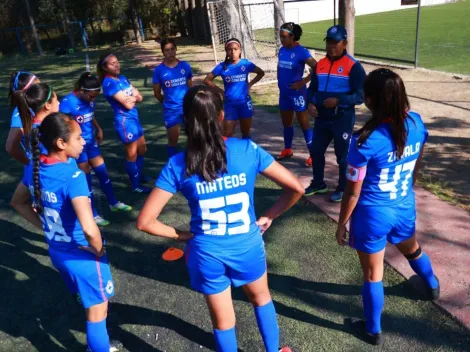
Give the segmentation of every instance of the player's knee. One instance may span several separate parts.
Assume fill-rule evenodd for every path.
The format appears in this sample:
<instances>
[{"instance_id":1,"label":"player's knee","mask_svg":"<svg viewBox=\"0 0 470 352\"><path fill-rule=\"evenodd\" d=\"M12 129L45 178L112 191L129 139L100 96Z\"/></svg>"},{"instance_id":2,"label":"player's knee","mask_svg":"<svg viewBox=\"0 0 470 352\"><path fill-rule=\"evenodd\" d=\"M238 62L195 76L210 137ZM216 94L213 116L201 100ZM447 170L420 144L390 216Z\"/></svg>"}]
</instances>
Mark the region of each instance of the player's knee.
<instances>
[{"instance_id":1,"label":"player's knee","mask_svg":"<svg viewBox=\"0 0 470 352\"><path fill-rule=\"evenodd\" d=\"M91 171L91 167L87 161L86 163L82 163L78 165L81 170L86 174L90 173Z\"/></svg>"},{"instance_id":2,"label":"player's knee","mask_svg":"<svg viewBox=\"0 0 470 352\"><path fill-rule=\"evenodd\" d=\"M421 256L422 252L422 250L420 246L419 246L417 250L412 253L406 254L404 254L405 258L409 260L413 260L417 259Z\"/></svg>"}]
</instances>

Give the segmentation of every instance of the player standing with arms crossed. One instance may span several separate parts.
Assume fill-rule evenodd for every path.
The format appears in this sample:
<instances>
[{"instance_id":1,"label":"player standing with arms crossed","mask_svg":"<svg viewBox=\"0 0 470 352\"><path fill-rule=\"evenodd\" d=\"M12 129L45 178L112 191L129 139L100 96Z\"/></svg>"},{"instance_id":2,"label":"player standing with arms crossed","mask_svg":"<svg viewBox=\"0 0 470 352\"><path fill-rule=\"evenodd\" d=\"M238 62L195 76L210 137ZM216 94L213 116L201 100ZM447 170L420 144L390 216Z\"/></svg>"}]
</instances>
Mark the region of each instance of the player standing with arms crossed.
<instances>
[{"instance_id":1,"label":"player standing with arms crossed","mask_svg":"<svg viewBox=\"0 0 470 352\"><path fill-rule=\"evenodd\" d=\"M82 136L86 143L83 151L80 155L77 160L78 167L85 173L90 192L90 196L94 218L99 226L104 226L109 225L109 222L98 215L94 203L91 168L100 181L100 186L107 198L109 206L112 211L131 211L131 207L117 200L99 147L103 140L103 132L95 117L96 99L100 92L101 86L99 79L88 72L84 72L76 82L74 91L63 98L60 104L59 111L73 118L80 125L82 132Z\"/></svg>"},{"instance_id":2,"label":"player standing with arms crossed","mask_svg":"<svg viewBox=\"0 0 470 352\"><path fill-rule=\"evenodd\" d=\"M224 102L224 110L223 133L225 137L230 137L234 134L237 121L240 121L240 129L243 138L250 138L250 133L253 114L253 106L249 91L254 84L261 80L264 75L264 71L253 63L246 59L241 59L242 51L240 40L231 37L225 44L226 57L225 61L218 64L205 78L204 83L209 86L219 88L212 82L217 76L221 76L223 80L225 97ZM253 72L257 75L248 83L249 76Z\"/></svg>"},{"instance_id":3,"label":"player standing with arms crossed","mask_svg":"<svg viewBox=\"0 0 470 352\"><path fill-rule=\"evenodd\" d=\"M58 270L71 293L79 297L86 311L86 332L89 349L93 352L103 352L116 351L119 344L110 342L106 326L108 299L114 295L114 287L108 262L100 232L93 218L88 196L89 192L85 176L72 158L77 158L83 150L85 143L82 137L79 125L64 114L54 113L46 117L40 126L32 130L33 161L28 167L24 177L14 193L11 204L20 215L36 227L44 231L51 260L54 266ZM47 156L40 153L40 143L42 143L47 151ZM34 210L32 204L33 199L36 205Z\"/></svg>"},{"instance_id":4,"label":"player standing with arms crossed","mask_svg":"<svg viewBox=\"0 0 470 352\"><path fill-rule=\"evenodd\" d=\"M113 109L114 113L114 123L115 129L120 139L124 146L126 162L125 168L130 180L133 192L140 193L149 193L151 188L143 186L140 183L146 181L142 173L143 168L144 156L147 150L143 129L140 123L136 104L144 99L137 89L133 87L127 78L120 74L120 66L117 57L113 54L102 54L97 65L97 73L103 88L103 94Z\"/></svg>"},{"instance_id":5,"label":"player standing with arms crossed","mask_svg":"<svg viewBox=\"0 0 470 352\"><path fill-rule=\"evenodd\" d=\"M280 38L282 46L278 55L278 68L277 73L279 92L279 105L282 121L284 128L284 148L276 160L282 160L293 156L292 145L294 134L293 118L295 114L303 132L308 151L310 152L313 138L313 130L310 125L309 116L307 112L307 107L306 84L311 80L311 73L303 78L305 64L314 69L317 63L308 50L299 44L299 42L302 32L300 25L290 22L282 25L280 29ZM304 164L311 167L312 163L310 156Z\"/></svg>"},{"instance_id":6,"label":"player standing with arms crossed","mask_svg":"<svg viewBox=\"0 0 470 352\"><path fill-rule=\"evenodd\" d=\"M183 110L182 108L184 95L192 84L192 72L190 64L185 61L181 61L176 58L176 53L177 49L176 42L171 38L161 40L161 48L164 58L163 62L154 69L152 83L155 98L163 105L163 116L168 138L167 152L169 158L178 153L177 147L180 131L180 125L183 121Z\"/></svg>"},{"instance_id":7,"label":"player standing with arms crossed","mask_svg":"<svg viewBox=\"0 0 470 352\"><path fill-rule=\"evenodd\" d=\"M190 89L184 99L184 120L188 141L186 151L173 156L161 172L154 189L147 200L137 220L137 228L153 235L187 241L185 255L192 288L204 295L210 312L218 352L236 352L235 316L231 295L231 285L242 286L249 299L254 306L255 314L267 352L279 352L279 329L275 310L267 284L266 257L262 233L269 228L273 220L296 203L303 193L302 185L292 173L273 160L272 156L248 139L223 138L220 124L224 117L222 96L214 87L198 86ZM190 232L181 231L161 223L157 218L172 196L180 190L188 201L191 212ZM253 196L257 173L261 173L283 188L283 193L275 203L256 221ZM280 351L289 352L289 348L285 347Z\"/></svg>"},{"instance_id":8,"label":"player standing with arms crossed","mask_svg":"<svg viewBox=\"0 0 470 352\"><path fill-rule=\"evenodd\" d=\"M413 187L418 176L419 167L428 134L419 114L409 111L409 102L403 82L397 74L387 69L377 69L369 74L364 83L365 104L372 114L372 118L352 138L348 159L347 184L341 208L336 238L339 245L346 245L346 223L350 220L349 245L357 251L363 271L364 285L362 292L365 320L352 319L352 325L360 336L369 343L377 345L382 343L381 314L384 303L383 275L385 246L387 241L395 245L408 260L411 267L427 284L430 298L434 300L439 298L440 288L438 279L434 274L430 259L421 249L415 235L416 207Z\"/></svg>"},{"instance_id":9,"label":"player standing with arms crossed","mask_svg":"<svg viewBox=\"0 0 470 352\"><path fill-rule=\"evenodd\" d=\"M15 94L18 94L27 90L34 84L40 83L40 80L33 74L29 72L17 71L11 75L9 89L9 101L10 107L14 108L12 114L10 128L5 147L8 154L21 163L26 166L30 163L30 151L26 148L23 127L19 111L14 98Z\"/></svg>"}]
</instances>

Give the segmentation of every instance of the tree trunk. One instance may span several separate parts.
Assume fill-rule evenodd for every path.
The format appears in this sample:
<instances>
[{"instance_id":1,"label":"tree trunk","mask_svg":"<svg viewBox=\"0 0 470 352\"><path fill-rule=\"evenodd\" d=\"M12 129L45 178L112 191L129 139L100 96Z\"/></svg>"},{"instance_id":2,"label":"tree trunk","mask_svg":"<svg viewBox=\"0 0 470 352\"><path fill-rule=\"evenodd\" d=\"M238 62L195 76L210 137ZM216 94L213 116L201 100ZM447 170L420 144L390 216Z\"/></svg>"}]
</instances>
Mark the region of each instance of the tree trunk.
<instances>
[{"instance_id":1,"label":"tree trunk","mask_svg":"<svg viewBox=\"0 0 470 352\"><path fill-rule=\"evenodd\" d=\"M133 0L129 0L129 9L131 13L131 18L133 26L133 28L137 44L141 44L142 40L140 28L140 23L138 17L137 12L135 8Z\"/></svg>"},{"instance_id":2,"label":"tree trunk","mask_svg":"<svg viewBox=\"0 0 470 352\"><path fill-rule=\"evenodd\" d=\"M276 46L276 54L277 54L281 46L280 37L280 28L284 21L284 1L282 0L275 0L274 3L274 31Z\"/></svg>"},{"instance_id":3,"label":"tree trunk","mask_svg":"<svg viewBox=\"0 0 470 352\"><path fill-rule=\"evenodd\" d=\"M344 26L348 33L348 42L347 49L350 55L354 55L355 37L355 13L354 0L339 0L339 5L338 9L339 13L339 24Z\"/></svg>"},{"instance_id":4,"label":"tree trunk","mask_svg":"<svg viewBox=\"0 0 470 352\"><path fill-rule=\"evenodd\" d=\"M32 16L29 0L25 0L25 2L27 13L28 18L31 28L32 33L34 38L39 55L43 55L43 50L41 46L40 42L35 25L33 16Z\"/></svg>"},{"instance_id":5,"label":"tree trunk","mask_svg":"<svg viewBox=\"0 0 470 352\"><path fill-rule=\"evenodd\" d=\"M184 16L183 0L175 0L175 3L177 11L177 23L178 25L179 31L182 37L187 37L187 33L185 25Z\"/></svg>"},{"instance_id":6,"label":"tree trunk","mask_svg":"<svg viewBox=\"0 0 470 352\"><path fill-rule=\"evenodd\" d=\"M64 20L65 29L67 33L69 39L69 43L71 48L75 48L75 43L71 26L65 2L65 0L59 0L60 4L60 5L62 9Z\"/></svg>"}]
</instances>

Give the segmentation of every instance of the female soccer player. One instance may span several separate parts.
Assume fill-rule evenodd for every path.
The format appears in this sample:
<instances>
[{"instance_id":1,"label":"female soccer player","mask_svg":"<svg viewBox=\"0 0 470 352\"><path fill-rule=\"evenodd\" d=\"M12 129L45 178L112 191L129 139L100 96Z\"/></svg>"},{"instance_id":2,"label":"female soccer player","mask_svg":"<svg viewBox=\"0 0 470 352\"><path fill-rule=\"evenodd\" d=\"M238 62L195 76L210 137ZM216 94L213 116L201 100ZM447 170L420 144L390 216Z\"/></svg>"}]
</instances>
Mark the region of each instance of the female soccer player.
<instances>
[{"instance_id":1,"label":"female soccer player","mask_svg":"<svg viewBox=\"0 0 470 352\"><path fill-rule=\"evenodd\" d=\"M178 152L177 146L180 130L180 125L183 121L183 111L182 107L184 95L192 84L192 72L190 64L185 61L181 61L176 58L177 47L173 38L161 40L161 49L164 56L163 62L154 69L152 82L153 86L154 96L163 106L164 111L163 116L168 138L167 152L169 158Z\"/></svg>"},{"instance_id":2,"label":"female soccer player","mask_svg":"<svg viewBox=\"0 0 470 352\"><path fill-rule=\"evenodd\" d=\"M197 86L190 89L184 99L184 122L188 140L186 150L172 157L162 171L156 183L156 187L149 196L137 220L137 228L150 234L188 242L186 249L186 260L192 287L206 297L214 329L217 351L228 352L237 351L235 331L235 315L232 303L230 285L242 286L253 306L267 352L278 351L279 333L276 315L267 284L266 258L263 240L261 234L268 229L275 218L294 205L304 192L302 186L295 176L275 161L268 153L248 139L223 138L220 123L224 118L222 96L214 87ZM191 212L191 232L181 231L163 224L157 218L171 197L180 190L188 201ZM283 194L256 222L253 200L253 194L257 173L261 173L283 188ZM283 348L285 352L291 349Z\"/></svg>"},{"instance_id":3,"label":"female soccer player","mask_svg":"<svg viewBox=\"0 0 470 352\"><path fill-rule=\"evenodd\" d=\"M278 70L277 74L280 93L279 100L279 105L282 121L284 128L284 148L278 157L277 160L293 157L292 144L294 133L293 120L295 111L298 121L303 131L304 137L310 153L313 136L313 130L310 126L309 116L307 110L306 93L306 84L311 80L311 73L303 78L304 69L306 63L313 70L317 63L308 50L298 43L302 34L302 30L300 25L289 22L282 25L280 29L280 38L282 46L278 55ZM312 165L311 156L305 162L306 167Z\"/></svg>"},{"instance_id":4,"label":"female soccer player","mask_svg":"<svg viewBox=\"0 0 470 352\"><path fill-rule=\"evenodd\" d=\"M117 57L113 54L103 54L100 57L97 67L98 76L102 84L104 96L110 104L114 112L114 123L115 129L121 141L124 145L126 162L126 168L131 184L133 192L140 193L149 193L151 189L140 184L146 181L142 174L144 158L147 148L143 130L139 120L136 103L143 101L142 96L136 88L132 86L128 79L124 76L120 74L120 66Z\"/></svg>"},{"instance_id":5,"label":"female soccer player","mask_svg":"<svg viewBox=\"0 0 470 352\"><path fill-rule=\"evenodd\" d=\"M353 318L351 322L357 333L371 344L381 344L383 340L380 321L384 303L383 266L385 247L387 241L395 245L408 260L411 267L427 283L430 299L438 299L440 291L439 282L435 275L428 255L422 251L416 239L415 232L416 213L413 186L418 176L418 169L428 134L419 114L409 111L409 102L403 82L397 74L387 69L377 69L369 74L364 83L365 104L372 114L372 118L352 138L348 159L347 184L342 203L336 238L339 245L346 245L346 224L350 218L350 228L349 245L357 251L363 271L364 285L362 293L365 317L365 321Z\"/></svg>"},{"instance_id":6,"label":"female soccer player","mask_svg":"<svg viewBox=\"0 0 470 352\"><path fill-rule=\"evenodd\" d=\"M92 188L92 181L91 168L99 179L100 185L107 198L109 206L112 211L131 211L131 207L117 200L99 147L103 140L103 132L97 121L94 117L95 109L95 99L99 95L101 88L100 80L89 72L84 72L75 84L75 90L63 98L60 104L59 111L70 116L80 125L82 132L82 136L86 143L83 151L77 160L79 168L85 173L90 192L90 196L94 218L99 226L103 226L110 225L108 221L99 216L94 205L94 200Z\"/></svg>"},{"instance_id":7,"label":"female soccer player","mask_svg":"<svg viewBox=\"0 0 470 352\"><path fill-rule=\"evenodd\" d=\"M226 57L225 61L217 65L205 78L204 83L212 87L218 87L212 82L217 76L221 76L223 80L225 93L223 130L224 136L229 137L233 136L237 122L240 121L240 128L243 138L250 138L250 133L253 114L253 105L249 92L250 88L264 77L264 71L253 63L246 59L241 59L241 44L239 40L235 38L230 38L225 45ZM257 75L248 83L249 74L253 72Z\"/></svg>"},{"instance_id":8,"label":"female soccer player","mask_svg":"<svg viewBox=\"0 0 470 352\"><path fill-rule=\"evenodd\" d=\"M9 134L8 135L5 147L7 152L15 159L24 165L28 165L30 161L30 156L24 142L23 126L21 120L18 109L16 106L14 97L15 93L23 92L29 89L34 84L40 83L39 79L33 74L29 72L17 71L11 75L9 91L9 102L11 107L14 108L12 115Z\"/></svg>"},{"instance_id":9,"label":"female soccer player","mask_svg":"<svg viewBox=\"0 0 470 352\"><path fill-rule=\"evenodd\" d=\"M78 124L61 113L53 113L46 117L40 126L32 130L33 162L28 166L26 174L14 193L11 203L17 212L33 225L44 231L52 263L61 275L71 293L80 297L86 312L86 326L87 340L90 350L94 352L110 352L110 343L106 325L108 299L114 295L114 285L100 232L93 218L88 196L88 187L85 175L71 158L77 158L81 153L85 144ZM49 154L41 155L39 146L41 142ZM34 199L36 206L32 207L32 199Z\"/></svg>"}]
</instances>

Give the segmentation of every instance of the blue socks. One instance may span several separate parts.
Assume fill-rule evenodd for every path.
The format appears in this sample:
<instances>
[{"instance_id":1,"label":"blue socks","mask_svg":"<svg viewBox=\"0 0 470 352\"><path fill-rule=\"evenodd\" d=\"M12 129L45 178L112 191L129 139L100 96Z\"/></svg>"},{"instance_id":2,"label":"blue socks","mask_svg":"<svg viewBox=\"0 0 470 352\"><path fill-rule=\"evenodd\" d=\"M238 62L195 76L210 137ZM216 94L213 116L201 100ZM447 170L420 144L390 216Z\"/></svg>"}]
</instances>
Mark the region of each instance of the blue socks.
<instances>
[{"instance_id":1,"label":"blue socks","mask_svg":"<svg viewBox=\"0 0 470 352\"><path fill-rule=\"evenodd\" d=\"M168 158L170 158L178 153L178 148L176 147L171 146L167 145L166 150L167 148Z\"/></svg>"},{"instance_id":2,"label":"blue socks","mask_svg":"<svg viewBox=\"0 0 470 352\"><path fill-rule=\"evenodd\" d=\"M92 177L91 173L87 173L89 174L86 174L86 178L89 190L89 197L93 214L94 217L98 216L98 213L97 213L94 201L94 197L92 187Z\"/></svg>"},{"instance_id":3,"label":"blue socks","mask_svg":"<svg viewBox=\"0 0 470 352\"><path fill-rule=\"evenodd\" d=\"M309 129L303 131L304 137L308 150L311 151L313 136L313 128L309 128Z\"/></svg>"},{"instance_id":4,"label":"blue socks","mask_svg":"<svg viewBox=\"0 0 470 352\"><path fill-rule=\"evenodd\" d=\"M237 343L235 331L235 326L230 329L224 330L219 330L215 329L213 330L216 343L216 352L237 352Z\"/></svg>"},{"instance_id":5,"label":"blue socks","mask_svg":"<svg viewBox=\"0 0 470 352\"><path fill-rule=\"evenodd\" d=\"M144 156L138 155L136 159L136 163L139 174L140 175L142 175L142 172L144 160Z\"/></svg>"},{"instance_id":6,"label":"blue socks","mask_svg":"<svg viewBox=\"0 0 470 352\"><path fill-rule=\"evenodd\" d=\"M431 289L435 289L440 285L435 277L430 259L426 253L422 252L422 256L417 259L409 260L409 263L414 272L420 276L427 284Z\"/></svg>"},{"instance_id":7,"label":"blue socks","mask_svg":"<svg viewBox=\"0 0 470 352\"><path fill-rule=\"evenodd\" d=\"M289 126L291 127L284 127L284 145L285 149L291 149L292 147L292 143L294 135L294 126Z\"/></svg>"},{"instance_id":8,"label":"blue socks","mask_svg":"<svg viewBox=\"0 0 470 352\"><path fill-rule=\"evenodd\" d=\"M278 352L279 348L279 329L275 309L272 301L271 301L263 306L258 307L254 307L256 317L259 330L261 335L267 352Z\"/></svg>"},{"instance_id":9,"label":"blue socks","mask_svg":"<svg viewBox=\"0 0 470 352\"><path fill-rule=\"evenodd\" d=\"M95 170L94 171L99 180L100 186L102 190L105 194L107 198L108 202L108 204L112 206L116 204L118 201L116 200L112 184L109 178L109 176L105 165L104 163L93 169Z\"/></svg>"},{"instance_id":10,"label":"blue socks","mask_svg":"<svg viewBox=\"0 0 470 352\"><path fill-rule=\"evenodd\" d=\"M86 329L87 341L89 349L93 352L109 352L110 348L110 342L106 326L106 319L95 323L87 321L86 325Z\"/></svg>"},{"instance_id":11,"label":"blue socks","mask_svg":"<svg viewBox=\"0 0 470 352\"><path fill-rule=\"evenodd\" d=\"M366 329L368 333L375 334L381 332L381 315L384 304L384 291L383 282L382 281L378 282L364 282L364 286L362 292L363 304L364 308L364 312L366 320Z\"/></svg>"},{"instance_id":12,"label":"blue socks","mask_svg":"<svg viewBox=\"0 0 470 352\"><path fill-rule=\"evenodd\" d=\"M128 161L126 160L125 168L130 180L133 189L134 189L140 186L139 177L139 173L137 165L137 163L135 162Z\"/></svg>"}]
</instances>

